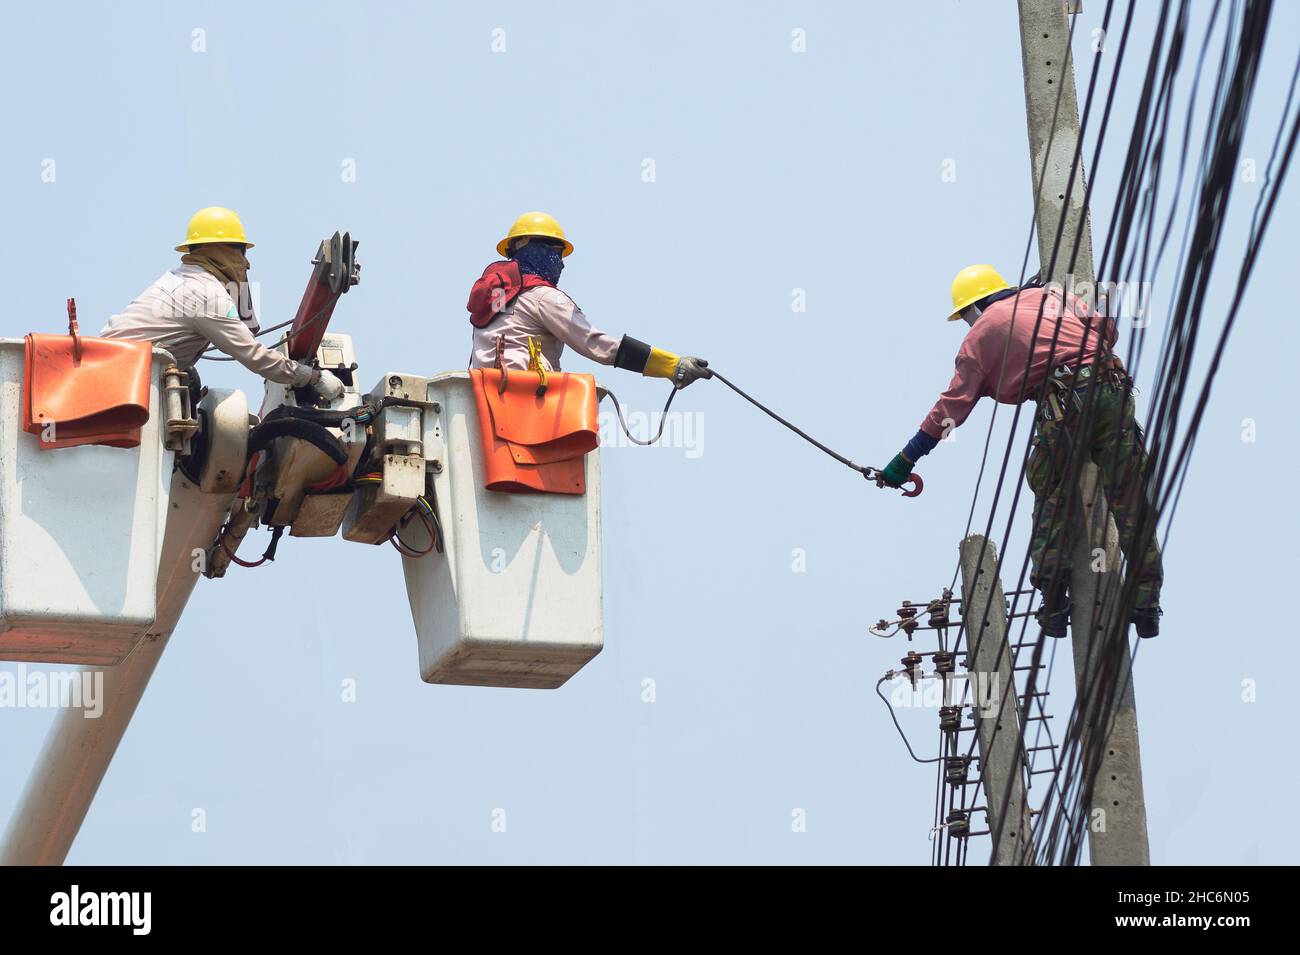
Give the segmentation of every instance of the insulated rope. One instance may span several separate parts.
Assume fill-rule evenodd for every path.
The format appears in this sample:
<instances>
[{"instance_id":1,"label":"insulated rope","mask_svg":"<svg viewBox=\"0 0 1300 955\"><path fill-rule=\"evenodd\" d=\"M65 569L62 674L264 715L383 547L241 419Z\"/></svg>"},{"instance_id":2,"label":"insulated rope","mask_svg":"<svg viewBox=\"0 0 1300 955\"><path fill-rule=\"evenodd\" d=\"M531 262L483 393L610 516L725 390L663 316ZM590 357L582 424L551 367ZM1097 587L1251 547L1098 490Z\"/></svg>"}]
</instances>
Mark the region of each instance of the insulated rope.
<instances>
[{"instance_id":1,"label":"insulated rope","mask_svg":"<svg viewBox=\"0 0 1300 955\"><path fill-rule=\"evenodd\" d=\"M879 468L860 465L822 443L747 393L714 369L709 369L706 377L717 379L734 392L766 414L823 452L870 481L876 481L881 473ZM661 414L659 427L654 437L648 440L642 440L632 435L627 426L617 397L606 388L605 392L613 402L621 428L629 440L640 446L650 446L657 442L662 435L667 418L667 413L679 388L674 386ZM919 475L913 474L908 481L914 480L915 490L903 496L917 496L922 486Z\"/></svg>"},{"instance_id":2,"label":"insulated rope","mask_svg":"<svg viewBox=\"0 0 1300 955\"><path fill-rule=\"evenodd\" d=\"M867 466L862 466L818 441L802 430L761 403L738 387L717 371L710 369L709 377L716 378L737 394L805 440L844 465L860 473L869 480L875 480L877 469Z\"/></svg>"},{"instance_id":3,"label":"insulated rope","mask_svg":"<svg viewBox=\"0 0 1300 955\"><path fill-rule=\"evenodd\" d=\"M625 422L619 401L613 392L605 389L606 393L613 402L621 428L628 439L639 446L649 446L655 444L662 435L667 418L667 413L679 389L675 385L671 392L662 412L659 427L654 437L648 440L641 440L632 435Z\"/></svg>"}]
</instances>

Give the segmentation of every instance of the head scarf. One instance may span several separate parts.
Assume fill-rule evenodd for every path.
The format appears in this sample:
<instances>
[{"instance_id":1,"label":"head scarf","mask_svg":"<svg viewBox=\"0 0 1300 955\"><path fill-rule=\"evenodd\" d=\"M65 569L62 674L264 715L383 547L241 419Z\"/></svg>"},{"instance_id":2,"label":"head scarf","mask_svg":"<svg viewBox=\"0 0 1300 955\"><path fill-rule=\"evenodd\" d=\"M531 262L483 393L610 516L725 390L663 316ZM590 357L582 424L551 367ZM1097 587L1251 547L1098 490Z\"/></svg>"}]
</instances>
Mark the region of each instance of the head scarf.
<instances>
[{"instance_id":1,"label":"head scarf","mask_svg":"<svg viewBox=\"0 0 1300 955\"><path fill-rule=\"evenodd\" d=\"M182 263L201 267L225 283L246 283L250 264L245 255L244 247L233 243L214 243L202 245L191 246L190 251L182 256Z\"/></svg>"},{"instance_id":2,"label":"head scarf","mask_svg":"<svg viewBox=\"0 0 1300 955\"><path fill-rule=\"evenodd\" d=\"M251 292L248 285L248 273L250 266L244 247L233 243L213 243L189 247L190 251L182 256L181 263L201 267L224 284L238 307L239 315L242 320L256 328L257 320L253 312Z\"/></svg>"},{"instance_id":3,"label":"head scarf","mask_svg":"<svg viewBox=\"0 0 1300 955\"><path fill-rule=\"evenodd\" d=\"M519 266L521 273L537 275L553 285L557 284L564 266L562 246L551 242L540 240L524 241L513 249L511 257Z\"/></svg>"}]
</instances>

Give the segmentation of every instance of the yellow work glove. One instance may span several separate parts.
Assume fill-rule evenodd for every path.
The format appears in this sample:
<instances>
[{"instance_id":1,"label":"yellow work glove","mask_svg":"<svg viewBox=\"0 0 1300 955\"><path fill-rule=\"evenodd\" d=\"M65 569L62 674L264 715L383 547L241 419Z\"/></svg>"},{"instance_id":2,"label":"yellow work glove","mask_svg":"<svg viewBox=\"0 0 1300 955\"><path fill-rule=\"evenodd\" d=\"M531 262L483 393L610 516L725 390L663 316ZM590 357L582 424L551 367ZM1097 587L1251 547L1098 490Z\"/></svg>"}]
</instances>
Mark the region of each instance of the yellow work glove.
<instances>
[{"instance_id":1,"label":"yellow work glove","mask_svg":"<svg viewBox=\"0 0 1300 955\"><path fill-rule=\"evenodd\" d=\"M696 380L711 377L712 373L707 367L707 361L690 356L680 357L672 353L653 347L643 371L644 376L670 378L678 388L684 388Z\"/></svg>"}]
</instances>

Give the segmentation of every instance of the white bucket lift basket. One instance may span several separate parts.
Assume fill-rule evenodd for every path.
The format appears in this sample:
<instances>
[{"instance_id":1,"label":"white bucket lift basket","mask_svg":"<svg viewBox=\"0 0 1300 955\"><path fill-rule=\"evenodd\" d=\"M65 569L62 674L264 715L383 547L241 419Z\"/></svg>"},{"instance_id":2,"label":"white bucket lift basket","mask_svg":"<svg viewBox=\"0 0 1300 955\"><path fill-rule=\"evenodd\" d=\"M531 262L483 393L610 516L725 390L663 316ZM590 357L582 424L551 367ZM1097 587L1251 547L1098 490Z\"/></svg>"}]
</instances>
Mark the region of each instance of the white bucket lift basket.
<instances>
[{"instance_id":1,"label":"white bucket lift basket","mask_svg":"<svg viewBox=\"0 0 1300 955\"><path fill-rule=\"evenodd\" d=\"M432 472L437 511L445 539L445 552L404 559L405 579L418 640L421 677L431 683L537 688L558 688L602 649L603 643L599 461L597 449L585 454L586 494L501 493L486 489L473 386L467 372L457 372L428 378L423 423L423 452Z\"/></svg>"},{"instance_id":2,"label":"white bucket lift basket","mask_svg":"<svg viewBox=\"0 0 1300 955\"><path fill-rule=\"evenodd\" d=\"M21 406L24 374L24 341L0 339L0 660L111 666L123 660L155 623L156 583L168 508L174 453L165 449L160 399L164 369L172 360L166 351L154 349L149 397L149 419L142 427L139 447L121 448L93 445L41 450L38 436L23 432Z\"/></svg>"}]
</instances>

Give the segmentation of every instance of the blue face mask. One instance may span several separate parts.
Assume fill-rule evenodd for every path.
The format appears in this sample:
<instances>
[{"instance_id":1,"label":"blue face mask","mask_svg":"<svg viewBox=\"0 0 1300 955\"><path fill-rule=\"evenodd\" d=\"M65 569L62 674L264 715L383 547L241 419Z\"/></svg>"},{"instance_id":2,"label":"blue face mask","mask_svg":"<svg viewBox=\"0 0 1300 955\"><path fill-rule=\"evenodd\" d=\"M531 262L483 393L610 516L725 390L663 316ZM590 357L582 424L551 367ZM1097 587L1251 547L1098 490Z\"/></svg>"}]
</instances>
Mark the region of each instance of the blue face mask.
<instances>
[{"instance_id":1,"label":"blue face mask","mask_svg":"<svg viewBox=\"0 0 1300 955\"><path fill-rule=\"evenodd\" d=\"M533 240L513 251L512 259L518 263L521 272L536 275L553 284L557 284L564 267L562 247L548 242Z\"/></svg>"}]
</instances>

